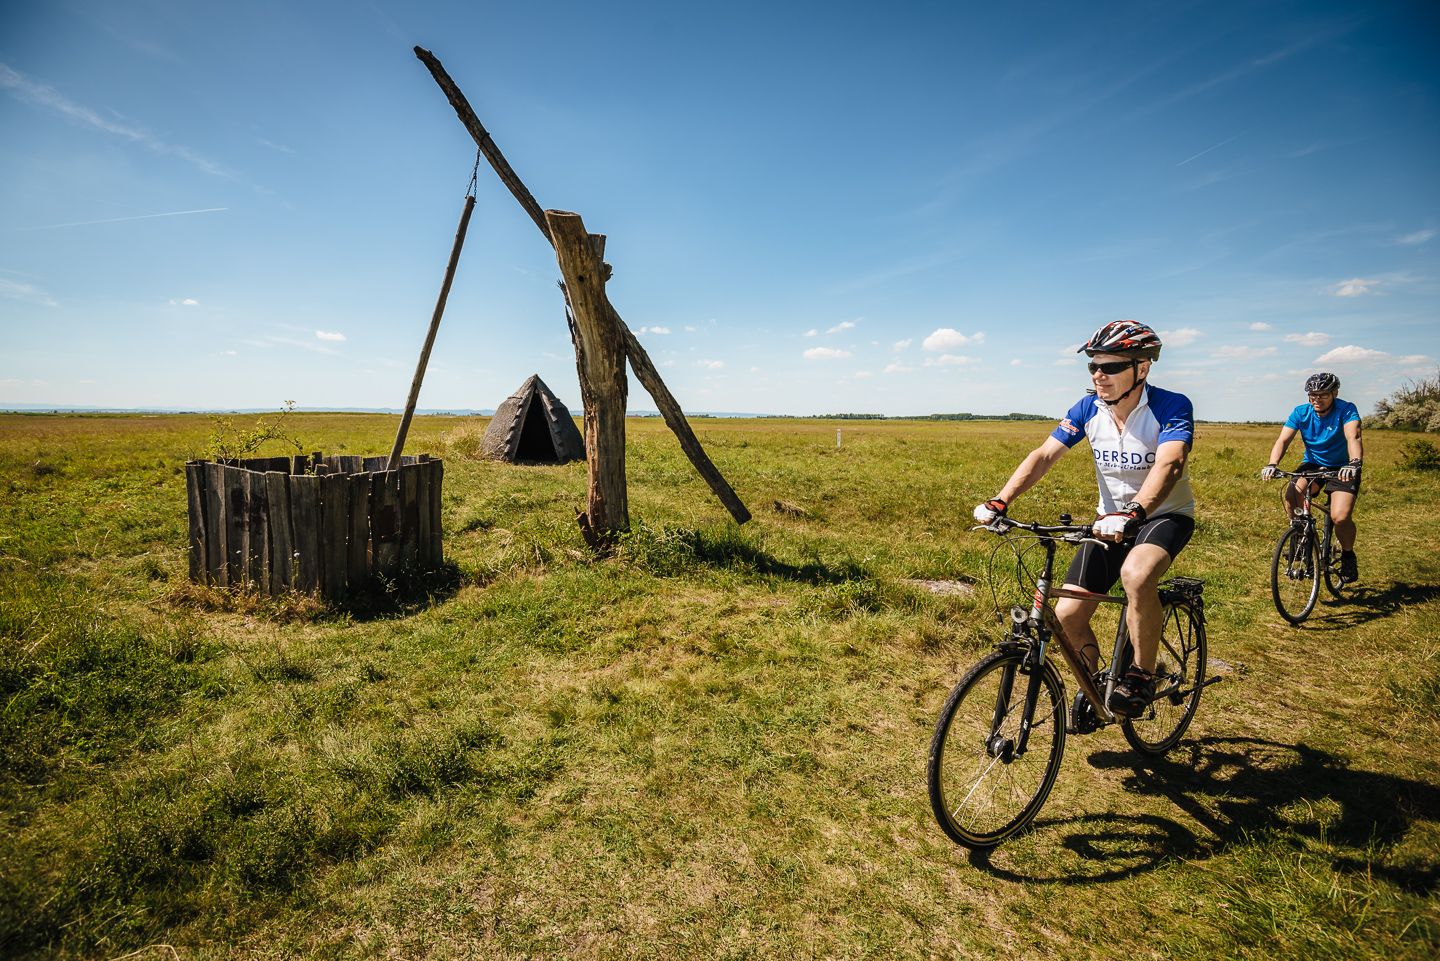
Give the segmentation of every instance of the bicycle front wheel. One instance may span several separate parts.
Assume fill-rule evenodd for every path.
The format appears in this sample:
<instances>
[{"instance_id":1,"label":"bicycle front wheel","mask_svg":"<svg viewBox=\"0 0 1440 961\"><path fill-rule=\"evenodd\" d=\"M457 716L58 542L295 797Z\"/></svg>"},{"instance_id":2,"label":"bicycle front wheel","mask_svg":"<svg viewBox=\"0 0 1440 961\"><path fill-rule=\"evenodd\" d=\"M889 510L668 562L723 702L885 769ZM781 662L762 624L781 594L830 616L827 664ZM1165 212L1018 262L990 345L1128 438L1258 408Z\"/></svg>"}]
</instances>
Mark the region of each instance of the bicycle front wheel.
<instances>
[{"instance_id":1,"label":"bicycle front wheel","mask_svg":"<svg viewBox=\"0 0 1440 961\"><path fill-rule=\"evenodd\" d=\"M1203 618L1188 604L1176 603L1165 606L1155 674L1157 680L1156 697L1140 716L1121 719L1121 728L1130 746L1143 753L1158 755L1167 752L1178 742L1188 728L1197 710L1206 676L1207 648Z\"/></svg>"},{"instance_id":2,"label":"bicycle front wheel","mask_svg":"<svg viewBox=\"0 0 1440 961\"><path fill-rule=\"evenodd\" d=\"M1340 558L1341 552L1335 539L1333 522L1326 519L1323 547L1320 555L1323 560L1324 583L1330 595L1339 601L1345 597L1343 592L1350 582L1341 575Z\"/></svg>"},{"instance_id":3,"label":"bicycle front wheel","mask_svg":"<svg viewBox=\"0 0 1440 961\"><path fill-rule=\"evenodd\" d=\"M960 681L945 701L932 739L927 772L929 795L936 820L952 841L972 849L991 848L1027 827L1045 801L1061 766L1066 728L1063 685L1049 661L1040 666L1039 688L1027 740L1021 749L1021 730L1027 692L1033 679L1024 666L1025 654L1019 651L997 651L976 664Z\"/></svg>"},{"instance_id":4,"label":"bicycle front wheel","mask_svg":"<svg viewBox=\"0 0 1440 961\"><path fill-rule=\"evenodd\" d=\"M1278 613L1292 624L1299 625L1307 618L1315 606L1318 595L1320 577L1314 531L1308 527L1292 525L1282 536L1276 546L1272 562L1272 594Z\"/></svg>"}]
</instances>

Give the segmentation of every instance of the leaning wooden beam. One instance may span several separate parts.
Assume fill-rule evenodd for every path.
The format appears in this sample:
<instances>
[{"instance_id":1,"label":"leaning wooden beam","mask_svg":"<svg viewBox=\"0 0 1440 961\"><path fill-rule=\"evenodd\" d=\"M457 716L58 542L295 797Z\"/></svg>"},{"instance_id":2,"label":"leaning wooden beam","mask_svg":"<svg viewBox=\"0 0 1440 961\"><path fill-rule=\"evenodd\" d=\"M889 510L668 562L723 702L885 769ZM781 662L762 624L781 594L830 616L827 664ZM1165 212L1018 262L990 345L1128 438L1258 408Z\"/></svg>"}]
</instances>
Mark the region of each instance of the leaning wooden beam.
<instances>
[{"instance_id":1,"label":"leaning wooden beam","mask_svg":"<svg viewBox=\"0 0 1440 961\"><path fill-rule=\"evenodd\" d=\"M606 546L616 534L628 529L628 500L625 479L625 416L628 389L625 374L625 350L618 326L613 322L604 289L605 273L603 266L604 236L587 234L581 216L571 212L547 210L546 217L571 307L577 353L577 364L585 410L585 441L589 481L584 525L587 540L596 546Z\"/></svg>"},{"instance_id":2,"label":"leaning wooden beam","mask_svg":"<svg viewBox=\"0 0 1440 961\"><path fill-rule=\"evenodd\" d=\"M706 454L678 403L665 385L650 359L613 307L609 305L608 310L620 332L633 370L647 392L651 395L667 424L677 436L683 450L693 465L738 523L745 523L752 515ZM414 48L415 56L425 64L455 110L457 115L497 174L553 246L554 240L543 210L506 160L456 84L431 52L418 46Z\"/></svg>"},{"instance_id":3,"label":"leaning wooden beam","mask_svg":"<svg viewBox=\"0 0 1440 961\"><path fill-rule=\"evenodd\" d=\"M387 470L398 470L401 465L402 451L418 400L423 379L439 326L442 319L475 202L475 198L473 194L466 196L462 213L438 298L412 381L406 405L388 461Z\"/></svg>"}]
</instances>

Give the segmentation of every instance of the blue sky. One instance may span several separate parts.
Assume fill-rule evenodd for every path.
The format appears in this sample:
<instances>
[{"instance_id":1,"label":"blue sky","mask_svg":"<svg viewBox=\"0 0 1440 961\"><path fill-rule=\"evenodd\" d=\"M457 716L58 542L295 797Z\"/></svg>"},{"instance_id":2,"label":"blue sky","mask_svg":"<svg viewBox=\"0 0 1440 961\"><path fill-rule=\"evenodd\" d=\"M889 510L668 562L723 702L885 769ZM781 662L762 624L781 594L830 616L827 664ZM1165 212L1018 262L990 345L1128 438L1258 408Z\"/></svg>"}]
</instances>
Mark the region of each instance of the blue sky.
<instances>
[{"instance_id":1,"label":"blue sky","mask_svg":"<svg viewBox=\"0 0 1440 961\"><path fill-rule=\"evenodd\" d=\"M1300 400L1307 373L1331 368L1363 411L1407 379L1434 373L1440 350L1440 12L1433 3L924 3L656 4L336 3L18 2L0 4L0 402L131 407L397 407L403 404L468 183L474 146L410 47L433 49L542 205L581 212L589 229L609 236L610 296L688 410L806 413L1063 412L1088 384L1073 350L1096 326L1125 316L1152 323L1168 342L1152 381L1191 394L1201 419L1279 419ZM492 173L482 166L476 211L420 403L425 407L492 407L536 371L574 408L580 403L552 251ZM632 379L631 408L653 406Z\"/></svg>"}]
</instances>

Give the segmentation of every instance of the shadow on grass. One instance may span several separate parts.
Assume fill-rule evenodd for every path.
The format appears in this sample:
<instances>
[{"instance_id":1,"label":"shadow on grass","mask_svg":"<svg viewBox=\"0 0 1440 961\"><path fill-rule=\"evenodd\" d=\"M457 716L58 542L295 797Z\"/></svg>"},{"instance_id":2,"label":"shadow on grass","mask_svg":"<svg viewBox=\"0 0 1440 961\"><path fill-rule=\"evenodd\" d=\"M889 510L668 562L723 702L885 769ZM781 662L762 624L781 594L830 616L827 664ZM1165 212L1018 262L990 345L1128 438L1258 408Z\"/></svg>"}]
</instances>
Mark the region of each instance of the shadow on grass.
<instances>
[{"instance_id":1,"label":"shadow on grass","mask_svg":"<svg viewBox=\"0 0 1440 961\"><path fill-rule=\"evenodd\" d=\"M347 615L359 622L384 619L411 614L449 599L456 594L464 583L464 577L458 565L451 561L444 561L440 567L424 571L401 570L394 578L373 577L360 588L330 606L330 612Z\"/></svg>"},{"instance_id":2,"label":"shadow on grass","mask_svg":"<svg viewBox=\"0 0 1440 961\"><path fill-rule=\"evenodd\" d=\"M1097 814L1037 821L1035 829L1058 834L1067 856L1052 858L1053 869L1041 873L1008 865L1000 852L974 852L971 865L1008 880L1082 884L1114 881L1151 870L1177 857L1192 860L1212 857L1269 831L1352 849L1332 861L1336 871L1374 874L1410 892L1429 895L1440 886L1440 865L1388 866L1366 856L1367 851L1392 847L1406 836L1415 821L1440 818L1440 786L1388 774L1353 769L1340 757L1302 744L1288 745L1258 739L1213 737L1191 742L1164 758L1143 758L1129 751L1103 751L1090 756L1089 763L1100 769L1131 769L1123 784L1130 792L1166 799L1205 829L1209 836L1200 836L1176 820L1157 815ZM1333 820L1286 816L1293 805L1303 804L1308 812L1315 802L1339 808Z\"/></svg>"},{"instance_id":3,"label":"shadow on grass","mask_svg":"<svg viewBox=\"0 0 1440 961\"><path fill-rule=\"evenodd\" d=\"M655 529L641 526L622 537L622 551L657 575L677 574L698 566L749 572L759 575L815 585L831 585L868 578L868 574L860 564L848 560L837 563L827 563L817 556L798 564L781 560L749 540L742 531L730 529L713 532L691 528Z\"/></svg>"},{"instance_id":4,"label":"shadow on grass","mask_svg":"<svg viewBox=\"0 0 1440 961\"><path fill-rule=\"evenodd\" d=\"M1367 585L1358 585L1346 592L1345 599L1337 600L1322 593L1322 600L1316 612L1318 616L1305 623L1302 627L1328 631L1348 630L1354 627L1393 615L1404 608L1440 598L1440 586L1429 584L1416 584L1393 582L1383 589Z\"/></svg>"}]
</instances>

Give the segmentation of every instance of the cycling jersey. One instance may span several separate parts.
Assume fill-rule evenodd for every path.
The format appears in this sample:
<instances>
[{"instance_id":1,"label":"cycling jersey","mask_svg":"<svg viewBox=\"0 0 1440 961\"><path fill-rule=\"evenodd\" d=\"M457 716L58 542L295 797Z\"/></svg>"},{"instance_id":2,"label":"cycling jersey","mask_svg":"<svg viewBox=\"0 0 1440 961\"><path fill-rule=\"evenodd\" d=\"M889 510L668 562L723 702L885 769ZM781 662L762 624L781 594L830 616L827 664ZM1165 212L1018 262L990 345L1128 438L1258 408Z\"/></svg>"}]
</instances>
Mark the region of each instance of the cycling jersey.
<instances>
[{"instance_id":1,"label":"cycling jersey","mask_svg":"<svg viewBox=\"0 0 1440 961\"><path fill-rule=\"evenodd\" d=\"M1093 395L1087 395L1073 406L1051 435L1069 448L1074 446L1083 435L1089 442L1095 462L1099 495L1097 514L1112 513L1136 497L1155 462L1159 444L1176 440L1192 445L1194 432L1192 402L1184 395L1147 385L1137 407L1129 414L1123 431L1118 427L1105 402ZM1187 465L1163 502L1149 512L1150 516L1174 513L1194 516L1194 499L1189 480Z\"/></svg>"},{"instance_id":2,"label":"cycling jersey","mask_svg":"<svg viewBox=\"0 0 1440 961\"><path fill-rule=\"evenodd\" d=\"M1305 447L1305 460L1325 468L1338 468L1346 465L1349 460L1348 444L1344 434L1344 425L1351 421L1361 421L1358 409L1353 403L1337 398L1325 415L1318 415L1311 404L1300 404L1291 412L1284 425L1299 432Z\"/></svg>"}]
</instances>

